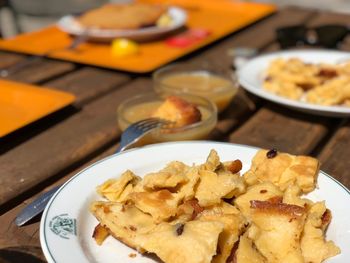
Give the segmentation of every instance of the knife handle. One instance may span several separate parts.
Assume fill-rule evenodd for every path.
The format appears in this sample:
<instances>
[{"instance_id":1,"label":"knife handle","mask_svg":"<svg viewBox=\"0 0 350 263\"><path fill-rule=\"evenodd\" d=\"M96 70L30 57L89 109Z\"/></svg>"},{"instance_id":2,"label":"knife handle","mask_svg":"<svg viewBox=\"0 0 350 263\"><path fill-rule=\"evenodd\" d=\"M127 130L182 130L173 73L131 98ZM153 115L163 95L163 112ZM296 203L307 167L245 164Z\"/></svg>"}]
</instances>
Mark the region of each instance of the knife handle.
<instances>
[{"instance_id":1,"label":"knife handle","mask_svg":"<svg viewBox=\"0 0 350 263\"><path fill-rule=\"evenodd\" d=\"M53 188L41 195L36 199L25 207L18 215L15 220L15 224L18 226L21 226L42 212L51 198L61 186L61 185Z\"/></svg>"}]
</instances>

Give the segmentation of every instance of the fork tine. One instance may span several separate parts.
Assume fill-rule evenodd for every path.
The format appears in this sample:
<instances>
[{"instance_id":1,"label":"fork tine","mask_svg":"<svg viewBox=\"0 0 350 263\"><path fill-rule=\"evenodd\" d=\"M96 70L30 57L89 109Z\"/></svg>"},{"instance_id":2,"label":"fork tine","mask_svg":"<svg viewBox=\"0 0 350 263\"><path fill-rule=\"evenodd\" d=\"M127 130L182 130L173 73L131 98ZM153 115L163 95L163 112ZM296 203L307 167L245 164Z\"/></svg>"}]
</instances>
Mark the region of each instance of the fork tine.
<instances>
[{"instance_id":1,"label":"fork tine","mask_svg":"<svg viewBox=\"0 0 350 263\"><path fill-rule=\"evenodd\" d=\"M131 124L121 135L121 139L120 144L117 150L117 152L121 151L125 149L134 144L141 138L146 135L149 131L158 127L163 127L161 126L173 123L166 120L165 120L157 118L148 118L150 119L145 119L135 123Z\"/></svg>"},{"instance_id":2,"label":"fork tine","mask_svg":"<svg viewBox=\"0 0 350 263\"><path fill-rule=\"evenodd\" d=\"M151 120L153 121L146 122L141 125L137 125L138 128L142 130L147 130L163 125L161 124L163 123L158 120Z\"/></svg>"},{"instance_id":3,"label":"fork tine","mask_svg":"<svg viewBox=\"0 0 350 263\"><path fill-rule=\"evenodd\" d=\"M155 118L150 118L148 119L144 119L134 123L129 126L132 127L138 128L148 124L150 122L155 120Z\"/></svg>"},{"instance_id":4,"label":"fork tine","mask_svg":"<svg viewBox=\"0 0 350 263\"><path fill-rule=\"evenodd\" d=\"M157 119L153 118L151 120L151 118L149 119L145 119L138 122L132 124L126 129L127 133L123 133L122 136L127 134L128 132L139 133L145 132L153 128L156 128L159 124L160 123Z\"/></svg>"},{"instance_id":5,"label":"fork tine","mask_svg":"<svg viewBox=\"0 0 350 263\"><path fill-rule=\"evenodd\" d=\"M135 125L139 125L150 122L150 121L159 120L161 119L155 118L146 118L148 119L144 119L139 121L133 124Z\"/></svg>"}]
</instances>

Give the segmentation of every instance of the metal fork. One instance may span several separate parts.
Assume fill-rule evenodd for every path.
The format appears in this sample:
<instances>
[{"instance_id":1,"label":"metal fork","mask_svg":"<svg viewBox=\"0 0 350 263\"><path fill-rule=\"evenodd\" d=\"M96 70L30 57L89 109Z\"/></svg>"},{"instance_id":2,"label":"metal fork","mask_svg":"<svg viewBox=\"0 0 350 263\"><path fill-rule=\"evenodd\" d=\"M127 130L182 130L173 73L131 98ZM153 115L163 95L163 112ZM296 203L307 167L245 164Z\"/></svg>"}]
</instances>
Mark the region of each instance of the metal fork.
<instances>
[{"instance_id":1,"label":"metal fork","mask_svg":"<svg viewBox=\"0 0 350 263\"><path fill-rule=\"evenodd\" d=\"M158 128L171 124L171 122L156 118L150 118L142 120L131 125L122 133L121 137L121 141L116 153L121 152L129 148L150 132ZM55 187L41 195L36 199L25 207L17 216L14 223L18 226L21 226L42 212L51 198L62 185Z\"/></svg>"},{"instance_id":2,"label":"metal fork","mask_svg":"<svg viewBox=\"0 0 350 263\"><path fill-rule=\"evenodd\" d=\"M121 138L120 144L116 152L124 151L137 142L147 134L154 130L156 128L163 127L161 126L169 125L171 122L157 118L149 118L136 122L131 125L122 133Z\"/></svg>"},{"instance_id":3,"label":"metal fork","mask_svg":"<svg viewBox=\"0 0 350 263\"><path fill-rule=\"evenodd\" d=\"M29 56L25 58L14 64L0 70L0 76L3 77L7 77L12 74L13 74L26 67L47 57L58 50L51 50L43 54ZM68 46L59 50L66 50L71 51L75 50L78 46L86 41L88 37L88 33L83 33L75 38Z\"/></svg>"}]
</instances>

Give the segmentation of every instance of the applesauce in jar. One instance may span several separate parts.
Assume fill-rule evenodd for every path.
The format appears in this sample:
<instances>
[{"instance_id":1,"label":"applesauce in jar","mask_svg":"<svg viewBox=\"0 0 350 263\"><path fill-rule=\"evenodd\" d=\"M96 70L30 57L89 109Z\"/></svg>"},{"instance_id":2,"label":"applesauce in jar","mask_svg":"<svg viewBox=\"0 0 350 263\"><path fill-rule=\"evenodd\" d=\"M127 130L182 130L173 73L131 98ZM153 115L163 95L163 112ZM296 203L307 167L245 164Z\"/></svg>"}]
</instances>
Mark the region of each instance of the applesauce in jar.
<instances>
[{"instance_id":1,"label":"applesauce in jar","mask_svg":"<svg viewBox=\"0 0 350 263\"><path fill-rule=\"evenodd\" d=\"M175 66L171 66L161 69L154 74L154 78L155 84L154 88L157 93L164 94L193 94L201 96L210 100L217 106L219 112L223 111L231 101L238 90L238 85L233 78L230 79L215 73L208 70L195 69L187 71L186 69L181 70L181 66L177 65Z\"/></svg>"},{"instance_id":2,"label":"applesauce in jar","mask_svg":"<svg viewBox=\"0 0 350 263\"><path fill-rule=\"evenodd\" d=\"M215 126L217 121L217 111L215 106L212 102L200 97L192 95L182 95L181 98L196 105L201 114L201 120L197 122L182 127L172 128L165 127L161 129L157 129L151 132L146 141L149 143L169 141L188 140L206 139L209 134ZM118 110L118 124L122 132L131 124L140 120L150 118L155 111L165 100L166 96L158 96L155 94L146 94L133 97L121 104Z\"/></svg>"}]
</instances>

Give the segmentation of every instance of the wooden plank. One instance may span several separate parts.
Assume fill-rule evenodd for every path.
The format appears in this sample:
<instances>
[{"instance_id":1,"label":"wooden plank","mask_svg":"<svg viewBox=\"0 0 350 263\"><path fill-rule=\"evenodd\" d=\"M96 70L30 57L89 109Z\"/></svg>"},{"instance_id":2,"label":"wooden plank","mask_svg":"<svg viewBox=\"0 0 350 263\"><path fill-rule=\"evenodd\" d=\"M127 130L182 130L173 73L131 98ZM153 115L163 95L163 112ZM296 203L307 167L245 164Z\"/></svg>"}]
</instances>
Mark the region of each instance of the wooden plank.
<instances>
[{"instance_id":1,"label":"wooden plank","mask_svg":"<svg viewBox=\"0 0 350 263\"><path fill-rule=\"evenodd\" d=\"M312 27L322 25L334 25L332 24L347 26L347 25L349 21L350 15L345 13L338 13L326 11L319 11L315 17L309 21L308 26Z\"/></svg>"},{"instance_id":2,"label":"wooden plank","mask_svg":"<svg viewBox=\"0 0 350 263\"><path fill-rule=\"evenodd\" d=\"M237 47L252 48L260 50L264 48L275 41L275 31L278 27L285 26L292 24L295 24L295 20L299 23L304 23L311 19L315 12L310 10L291 7L289 8L281 9L278 13L254 25L223 40L217 45L207 49L196 57L192 57L192 61L201 60L207 61L211 66L223 68L231 67L233 58L232 49Z\"/></svg>"},{"instance_id":3,"label":"wooden plank","mask_svg":"<svg viewBox=\"0 0 350 263\"><path fill-rule=\"evenodd\" d=\"M335 132L318 155L321 162L321 169L328 173L341 182L347 187L350 188L350 160L348 157L350 153L350 123L349 121L342 124ZM316 26L326 24L331 24L348 25L350 18L350 14L345 14L322 12L316 17L310 21L310 26ZM339 46L340 49L348 51L350 50L350 36ZM337 128L336 124L333 128Z\"/></svg>"},{"instance_id":4,"label":"wooden plank","mask_svg":"<svg viewBox=\"0 0 350 263\"><path fill-rule=\"evenodd\" d=\"M246 144L269 149L274 148L283 151L295 154L309 154L324 137L326 136L329 129L330 121L329 119L305 114L303 114L274 105L269 105L260 109L253 117L237 130L230 135L230 141L235 143Z\"/></svg>"},{"instance_id":5,"label":"wooden plank","mask_svg":"<svg viewBox=\"0 0 350 263\"><path fill-rule=\"evenodd\" d=\"M328 173L335 178L345 185L346 187L350 189L350 157L350 123L348 120L344 125L339 128L331 138L324 148L318 156L321 162L321 169Z\"/></svg>"},{"instance_id":6,"label":"wooden plank","mask_svg":"<svg viewBox=\"0 0 350 263\"><path fill-rule=\"evenodd\" d=\"M140 79L134 82L108 94L84 107L81 111L39 134L30 140L23 143L19 146L8 151L0 157L1 176L0 179L0 206L12 199L17 198L22 194L70 166L83 159L105 145L117 140L120 134L117 127L116 114L116 109L120 103L134 94L138 94L142 92L146 92L150 90L150 81L148 82L144 79Z\"/></svg>"},{"instance_id":7,"label":"wooden plank","mask_svg":"<svg viewBox=\"0 0 350 263\"><path fill-rule=\"evenodd\" d=\"M99 154L99 155L78 168L70 172L65 176L31 197L27 199L19 205L0 216L0 220L3 224L0 224L0 250L7 250L8 252L6 255L8 261L4 262L27 262L26 259L31 256L38 260L45 260L44 256L40 247L39 235L40 215L27 224L21 227L15 225L14 221L19 212L28 204L36 198L53 187L58 186L62 184L78 172L95 162L114 153L118 145L113 145ZM0 261L5 260L4 256L0 252ZM27 248L28 250L24 249L22 248ZM19 251L22 253L17 253ZM10 248L12 249L5 249Z\"/></svg>"},{"instance_id":8,"label":"wooden plank","mask_svg":"<svg viewBox=\"0 0 350 263\"><path fill-rule=\"evenodd\" d=\"M250 115L254 113L256 109L256 106L252 99L246 95L246 93L241 89L239 89L238 93L225 111L221 114L219 116L218 122L214 130L210 133L209 139L214 140L225 140L228 133L234 128L239 126L243 122L248 119Z\"/></svg>"},{"instance_id":9,"label":"wooden plank","mask_svg":"<svg viewBox=\"0 0 350 263\"><path fill-rule=\"evenodd\" d=\"M6 52L0 51L0 68L5 68L16 63L25 57L22 55Z\"/></svg>"},{"instance_id":10,"label":"wooden plank","mask_svg":"<svg viewBox=\"0 0 350 263\"><path fill-rule=\"evenodd\" d=\"M32 64L22 69L17 72L10 75L8 79L19 81L32 84L40 83L73 70L75 69L75 65L71 63L67 62L55 61L53 60L43 59Z\"/></svg>"},{"instance_id":11,"label":"wooden plank","mask_svg":"<svg viewBox=\"0 0 350 263\"><path fill-rule=\"evenodd\" d=\"M90 101L99 97L111 91L117 87L127 82L131 79L128 75L107 70L88 67L86 67L76 71L68 74L58 79L45 83L45 87L46 86L58 89L65 91L70 92L76 95L76 100L75 105L80 105L85 104Z\"/></svg>"}]
</instances>

